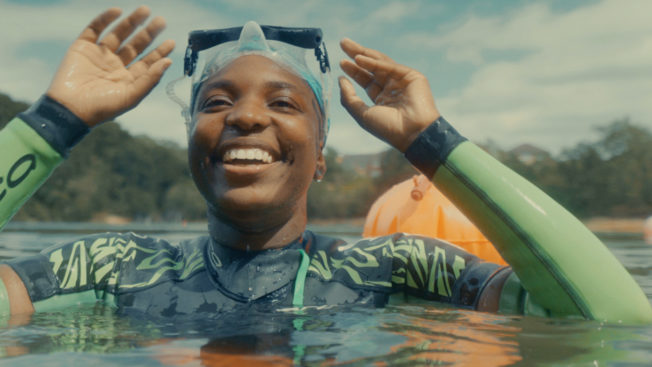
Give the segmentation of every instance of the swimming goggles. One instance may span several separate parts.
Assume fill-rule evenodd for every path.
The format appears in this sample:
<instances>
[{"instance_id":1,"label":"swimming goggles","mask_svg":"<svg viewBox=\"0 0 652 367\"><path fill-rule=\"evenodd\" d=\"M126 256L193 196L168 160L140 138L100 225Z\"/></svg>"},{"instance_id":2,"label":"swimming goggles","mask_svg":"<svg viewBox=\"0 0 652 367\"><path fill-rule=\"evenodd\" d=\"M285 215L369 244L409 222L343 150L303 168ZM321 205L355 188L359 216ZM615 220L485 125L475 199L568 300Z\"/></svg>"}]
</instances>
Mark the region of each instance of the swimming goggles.
<instances>
[{"instance_id":1,"label":"swimming goggles","mask_svg":"<svg viewBox=\"0 0 652 367\"><path fill-rule=\"evenodd\" d=\"M259 25L262 31L266 40L273 40L283 42L298 47L308 49L314 49L314 54L319 64L320 69L322 73L326 73L330 71L330 64L327 52L322 36L322 30L317 28L284 27L264 25ZM188 76L192 76L196 68L199 52L227 42L238 41L242 33L243 27L234 27L230 28L211 30L198 30L190 32L184 59L184 75Z\"/></svg>"}]
</instances>

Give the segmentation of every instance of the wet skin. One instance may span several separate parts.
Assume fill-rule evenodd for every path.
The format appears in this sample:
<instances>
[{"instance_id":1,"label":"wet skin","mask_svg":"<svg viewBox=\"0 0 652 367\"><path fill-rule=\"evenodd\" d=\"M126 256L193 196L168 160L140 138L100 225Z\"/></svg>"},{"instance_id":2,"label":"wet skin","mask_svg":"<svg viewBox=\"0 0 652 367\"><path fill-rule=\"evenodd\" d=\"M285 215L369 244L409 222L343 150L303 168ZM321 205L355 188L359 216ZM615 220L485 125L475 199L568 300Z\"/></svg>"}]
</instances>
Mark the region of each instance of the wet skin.
<instances>
[{"instance_id":1,"label":"wet skin","mask_svg":"<svg viewBox=\"0 0 652 367\"><path fill-rule=\"evenodd\" d=\"M240 57L205 82L200 89L193 111L193 123L189 144L189 163L195 183L207 202L211 236L220 243L235 248L257 250L284 246L301 235L307 222L306 205L308 188L313 179L323 175L325 164L320 147L319 136L320 112L312 90L303 79L263 56L249 55Z\"/></svg>"}]
</instances>

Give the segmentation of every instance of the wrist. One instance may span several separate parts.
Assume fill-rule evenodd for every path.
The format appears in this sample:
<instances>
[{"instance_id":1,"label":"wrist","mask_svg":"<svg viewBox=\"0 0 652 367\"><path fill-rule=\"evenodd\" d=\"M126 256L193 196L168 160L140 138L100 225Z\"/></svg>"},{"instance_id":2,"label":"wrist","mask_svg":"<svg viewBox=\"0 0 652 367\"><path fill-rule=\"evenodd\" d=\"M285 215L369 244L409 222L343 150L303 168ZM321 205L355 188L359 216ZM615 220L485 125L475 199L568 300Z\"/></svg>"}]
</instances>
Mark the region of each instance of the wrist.
<instances>
[{"instance_id":1,"label":"wrist","mask_svg":"<svg viewBox=\"0 0 652 367\"><path fill-rule=\"evenodd\" d=\"M404 155L416 168L430 178L433 177L438 167L445 162L449 154L460 144L467 140L456 131L444 118L440 116L431 124L417 135L406 149Z\"/></svg>"},{"instance_id":2,"label":"wrist","mask_svg":"<svg viewBox=\"0 0 652 367\"><path fill-rule=\"evenodd\" d=\"M84 121L67 108L47 95L44 95L26 111L19 114L19 117L33 129L55 150L63 157L67 157L70 149L80 141L90 130Z\"/></svg>"}]
</instances>

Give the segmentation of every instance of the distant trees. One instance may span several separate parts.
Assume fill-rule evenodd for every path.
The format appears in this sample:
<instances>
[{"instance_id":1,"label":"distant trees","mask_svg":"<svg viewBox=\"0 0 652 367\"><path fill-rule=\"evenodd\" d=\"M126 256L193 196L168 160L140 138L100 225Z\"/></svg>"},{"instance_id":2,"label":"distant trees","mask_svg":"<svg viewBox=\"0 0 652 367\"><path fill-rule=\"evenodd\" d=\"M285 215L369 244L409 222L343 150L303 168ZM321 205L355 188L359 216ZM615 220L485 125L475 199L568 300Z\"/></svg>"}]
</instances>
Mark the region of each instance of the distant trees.
<instances>
[{"instance_id":1,"label":"distant trees","mask_svg":"<svg viewBox=\"0 0 652 367\"><path fill-rule=\"evenodd\" d=\"M625 119L597 128L601 137L593 143L583 143L564 151L557 163L558 182L554 185L542 180L547 185L552 186L551 190L559 193L561 201L581 216L646 216L652 213L652 133L648 130L632 124L629 120Z\"/></svg>"},{"instance_id":2,"label":"distant trees","mask_svg":"<svg viewBox=\"0 0 652 367\"><path fill-rule=\"evenodd\" d=\"M75 148L67 159L16 215L15 220L68 221L86 221L105 214L116 215L138 220L162 220L201 219L205 217L205 202L192 183L186 161L186 151L174 144L158 142L143 136L132 136L113 121L99 126ZM18 113L27 108L27 104L14 102L7 96L0 94L0 127L4 125Z\"/></svg>"},{"instance_id":3,"label":"distant trees","mask_svg":"<svg viewBox=\"0 0 652 367\"><path fill-rule=\"evenodd\" d=\"M343 218L364 216L368 208L375 198L374 184L371 177L357 174L354 170L344 168L342 162L338 161L339 157L335 149L327 147L325 154L327 172L322 181L317 183L313 183L309 190L308 197L308 218Z\"/></svg>"},{"instance_id":4,"label":"distant trees","mask_svg":"<svg viewBox=\"0 0 652 367\"><path fill-rule=\"evenodd\" d=\"M147 137L131 135L113 121L99 127L76 147L67 161L58 168L48 181L18 213L15 220L86 221L106 214L117 215L138 220L190 220L205 219L205 202L194 186L187 167L185 150L173 144L155 141ZM564 151L558 158L546 155L535 161L524 161L515 153L502 150L493 142L486 147L490 153L541 188L580 217L597 216L646 216L652 214L652 133L648 129L633 124L625 119L597 128L600 134L596 141L581 143ZM334 149L328 148L325 152L328 171L322 182L312 184L308 194L308 213L311 218L342 218L364 216L373 201L391 186L418 173L399 152L392 150L384 151L379 160L381 166L370 175L361 174L347 165ZM13 101L6 95L0 94L0 128L19 112L27 108L28 104Z\"/></svg>"},{"instance_id":5,"label":"distant trees","mask_svg":"<svg viewBox=\"0 0 652 367\"><path fill-rule=\"evenodd\" d=\"M14 116L28 108L29 104L22 102L17 101L13 101L10 97L4 94L0 93L0 129L4 127Z\"/></svg>"},{"instance_id":6,"label":"distant trees","mask_svg":"<svg viewBox=\"0 0 652 367\"><path fill-rule=\"evenodd\" d=\"M564 150L557 159L550 158L541 160L528 165L521 162L512 154L501 152L497 155L503 162L522 175L536 184L579 217L604 216L624 217L629 216L646 216L652 214L652 133L648 129L632 124L627 118L596 128L600 135L596 141L579 143L575 147Z\"/></svg>"}]
</instances>

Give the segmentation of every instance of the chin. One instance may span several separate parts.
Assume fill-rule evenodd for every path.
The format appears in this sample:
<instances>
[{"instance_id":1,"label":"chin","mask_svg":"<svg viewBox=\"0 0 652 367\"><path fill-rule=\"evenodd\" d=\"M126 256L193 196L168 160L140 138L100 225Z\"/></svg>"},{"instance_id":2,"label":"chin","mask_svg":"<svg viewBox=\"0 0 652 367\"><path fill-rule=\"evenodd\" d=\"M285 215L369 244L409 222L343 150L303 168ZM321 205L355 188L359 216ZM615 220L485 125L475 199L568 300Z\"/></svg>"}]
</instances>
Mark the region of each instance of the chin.
<instances>
[{"instance_id":1,"label":"chin","mask_svg":"<svg viewBox=\"0 0 652 367\"><path fill-rule=\"evenodd\" d=\"M284 198L274 193L262 193L250 187L231 189L227 192L221 194L217 200L208 206L221 218L236 223L268 221L279 222L287 221L296 214L306 213L306 209L307 195L305 194L298 198Z\"/></svg>"}]
</instances>

